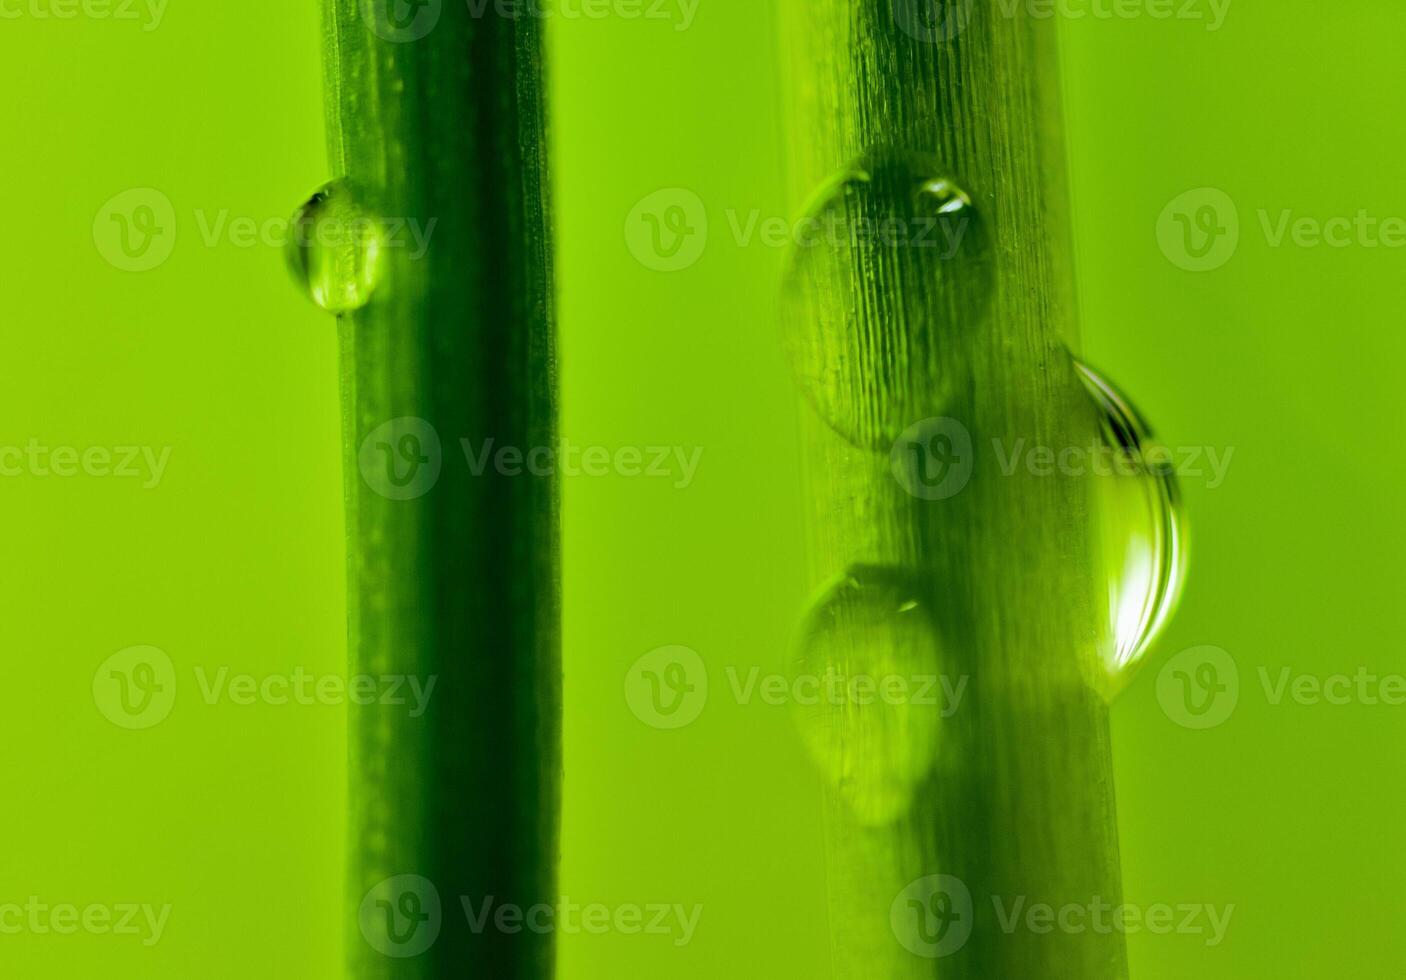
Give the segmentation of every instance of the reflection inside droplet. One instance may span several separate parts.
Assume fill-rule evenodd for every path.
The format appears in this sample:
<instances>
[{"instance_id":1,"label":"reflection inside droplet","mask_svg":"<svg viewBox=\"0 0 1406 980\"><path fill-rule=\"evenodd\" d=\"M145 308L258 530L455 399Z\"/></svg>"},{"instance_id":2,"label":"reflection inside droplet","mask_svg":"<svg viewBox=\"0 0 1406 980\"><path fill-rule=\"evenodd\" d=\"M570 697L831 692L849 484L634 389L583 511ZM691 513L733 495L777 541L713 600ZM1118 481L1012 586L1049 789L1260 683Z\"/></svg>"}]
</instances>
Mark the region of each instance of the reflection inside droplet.
<instances>
[{"instance_id":1,"label":"reflection inside droplet","mask_svg":"<svg viewBox=\"0 0 1406 980\"><path fill-rule=\"evenodd\" d=\"M315 193L295 214L290 226L287 250L288 262L294 278L317 305L333 313L343 313L362 308L369 300L376 287L384 245L384 226L361 202L347 181L332 181Z\"/></svg>"},{"instance_id":2,"label":"reflection inside droplet","mask_svg":"<svg viewBox=\"0 0 1406 980\"><path fill-rule=\"evenodd\" d=\"M1184 580L1186 539L1185 519L1172 455L1153 435L1151 430L1125 395L1110 381L1076 360L1075 368L1096 409L1104 449L1108 452L1109 465L1096 471L1095 488L1103 567L1107 571L1109 612L1113 633L1111 648L1106 659L1110 695L1125 686L1174 609Z\"/></svg>"},{"instance_id":3,"label":"reflection inside droplet","mask_svg":"<svg viewBox=\"0 0 1406 980\"><path fill-rule=\"evenodd\" d=\"M786 344L800 385L818 412L833 429L857 445L885 449L913 421L939 414L962 385L960 344L981 322L991 296L991 266L986 231L970 196L935 160L903 151L879 150L865 155L838 175L823 189L798 225L783 292Z\"/></svg>"},{"instance_id":4,"label":"reflection inside droplet","mask_svg":"<svg viewBox=\"0 0 1406 980\"><path fill-rule=\"evenodd\" d=\"M794 715L803 740L827 782L839 792L859 824L882 825L900 817L908 809L915 791L933 767L947 698L940 678L941 646L931 613L902 573L883 568L855 566L827 589L804 619L791 669Z\"/></svg>"}]
</instances>

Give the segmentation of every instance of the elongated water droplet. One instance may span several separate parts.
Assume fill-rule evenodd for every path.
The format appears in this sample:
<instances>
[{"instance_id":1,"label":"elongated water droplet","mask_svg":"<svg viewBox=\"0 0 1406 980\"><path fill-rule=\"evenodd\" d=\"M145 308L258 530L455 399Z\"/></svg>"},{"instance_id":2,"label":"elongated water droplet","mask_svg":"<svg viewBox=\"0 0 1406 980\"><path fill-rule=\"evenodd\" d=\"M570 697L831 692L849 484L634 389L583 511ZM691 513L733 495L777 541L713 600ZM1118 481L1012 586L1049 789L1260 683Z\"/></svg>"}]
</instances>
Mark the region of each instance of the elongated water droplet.
<instances>
[{"instance_id":1,"label":"elongated water droplet","mask_svg":"<svg viewBox=\"0 0 1406 980\"><path fill-rule=\"evenodd\" d=\"M992 292L990 252L986 231L969 194L934 160L902 151L880 150L865 155L834 178L821 192L798 227L782 293L785 340L802 390L832 429L857 445L886 450L903 430L919 419L939 415L965 384L965 357L957 356L964 339L980 328Z\"/></svg>"},{"instance_id":2,"label":"elongated water droplet","mask_svg":"<svg viewBox=\"0 0 1406 980\"><path fill-rule=\"evenodd\" d=\"M794 713L802 738L816 764L862 825L883 825L906 813L914 793L934 766L944 707L939 680L941 653L939 637L931 613L903 574L887 569L856 566L829 587L804 619L791 669Z\"/></svg>"},{"instance_id":3,"label":"elongated water droplet","mask_svg":"<svg viewBox=\"0 0 1406 980\"><path fill-rule=\"evenodd\" d=\"M369 300L377 285L384 247L384 228L382 222L363 205L349 182L337 179L318 190L296 213L291 221L287 249L288 262L294 278L317 305L335 314L361 309Z\"/></svg>"},{"instance_id":4,"label":"elongated water droplet","mask_svg":"<svg viewBox=\"0 0 1406 980\"><path fill-rule=\"evenodd\" d=\"M1184 581L1186 541L1185 517L1172 455L1157 439L1129 399L1112 382L1076 360L1075 368L1095 406L1109 463L1096 472L1096 489L1103 562L1108 574L1108 603L1114 639L1107 663L1110 696L1126 685L1175 608Z\"/></svg>"}]
</instances>

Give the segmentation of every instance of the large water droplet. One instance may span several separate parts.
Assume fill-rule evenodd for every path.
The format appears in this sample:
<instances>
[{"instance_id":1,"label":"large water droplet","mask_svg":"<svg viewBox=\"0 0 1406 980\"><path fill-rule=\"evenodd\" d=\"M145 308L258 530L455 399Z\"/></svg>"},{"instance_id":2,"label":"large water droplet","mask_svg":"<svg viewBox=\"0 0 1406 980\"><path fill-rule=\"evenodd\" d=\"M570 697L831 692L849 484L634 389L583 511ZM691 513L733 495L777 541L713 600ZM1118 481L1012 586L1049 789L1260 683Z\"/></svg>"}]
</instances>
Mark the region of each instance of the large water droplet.
<instances>
[{"instance_id":1,"label":"large water droplet","mask_svg":"<svg viewBox=\"0 0 1406 980\"><path fill-rule=\"evenodd\" d=\"M1104 567L1108 574L1108 601L1114 641L1106 659L1110 696L1125 686L1175 608L1184 579L1186 554L1186 526L1172 453L1159 442L1129 399L1112 382L1076 360L1075 368L1095 406L1109 463L1096 471L1095 489Z\"/></svg>"},{"instance_id":2,"label":"large water droplet","mask_svg":"<svg viewBox=\"0 0 1406 980\"><path fill-rule=\"evenodd\" d=\"M887 449L904 429L919 419L937 415L966 384L960 345L979 327L991 298L991 263L986 231L969 194L935 160L907 152L882 149L865 155L834 178L821 192L798 227L782 297L786 342L801 388L830 427L857 445Z\"/></svg>"},{"instance_id":3,"label":"large water droplet","mask_svg":"<svg viewBox=\"0 0 1406 980\"><path fill-rule=\"evenodd\" d=\"M384 228L382 223L361 201L348 181L336 180L319 189L296 213L291 223L287 247L288 262L295 279L317 305L333 313L350 312L366 305L377 285L384 248Z\"/></svg>"},{"instance_id":4,"label":"large water droplet","mask_svg":"<svg viewBox=\"0 0 1406 980\"><path fill-rule=\"evenodd\" d=\"M930 611L904 574L883 568L855 566L828 588L805 618L791 668L794 715L806 746L827 781L838 791L859 823L873 826L889 823L907 812L914 793L933 767L947 698L940 680L941 643Z\"/></svg>"}]
</instances>

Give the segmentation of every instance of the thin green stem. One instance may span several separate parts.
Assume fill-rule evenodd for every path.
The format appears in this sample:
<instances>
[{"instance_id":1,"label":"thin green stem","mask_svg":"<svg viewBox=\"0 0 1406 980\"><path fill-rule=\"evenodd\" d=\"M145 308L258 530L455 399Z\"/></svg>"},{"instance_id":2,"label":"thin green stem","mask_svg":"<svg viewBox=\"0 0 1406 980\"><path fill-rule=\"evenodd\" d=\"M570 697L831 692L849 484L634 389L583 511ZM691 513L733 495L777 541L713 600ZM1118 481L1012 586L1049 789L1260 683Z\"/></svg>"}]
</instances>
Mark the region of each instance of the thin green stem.
<instances>
[{"instance_id":1,"label":"thin green stem","mask_svg":"<svg viewBox=\"0 0 1406 980\"><path fill-rule=\"evenodd\" d=\"M331 157L338 174L388 227L410 220L431 231L428 252L384 247L371 302L341 319L350 565L350 651L353 673L435 678L427 712L417 718L404 706L354 707L351 731L350 924L367 895L388 877L413 874L432 882L441 905L437 939L422 953L400 959L350 929L351 974L358 978L482 976L505 980L550 977L555 955L551 935L472 928L459 899L478 905L488 896L525 907L554 900L560 777L560 688L557 490L553 479L473 472L460 445L552 446L555 432L554 335L539 23L535 18L474 17L464 4L423 5L327 0L327 64ZM438 477L405 493L391 492L368 470L368 458L377 465L438 467ZM368 447L378 429L395 437Z\"/></svg>"}]
</instances>

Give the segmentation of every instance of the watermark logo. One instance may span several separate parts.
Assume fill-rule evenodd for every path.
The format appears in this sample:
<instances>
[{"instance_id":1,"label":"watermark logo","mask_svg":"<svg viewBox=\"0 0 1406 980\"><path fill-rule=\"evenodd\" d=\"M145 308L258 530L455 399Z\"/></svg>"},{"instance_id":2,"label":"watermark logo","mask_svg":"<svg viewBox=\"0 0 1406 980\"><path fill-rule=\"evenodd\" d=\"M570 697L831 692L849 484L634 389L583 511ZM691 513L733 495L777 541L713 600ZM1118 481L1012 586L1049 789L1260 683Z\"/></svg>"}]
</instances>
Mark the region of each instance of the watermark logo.
<instances>
[{"instance_id":1,"label":"watermark logo","mask_svg":"<svg viewBox=\"0 0 1406 980\"><path fill-rule=\"evenodd\" d=\"M973 224L968 213L945 210L939 213L913 216L854 214L840 208L830 207L794 220L775 215L764 218L759 208L743 212L735 208L726 209L727 224L736 245L743 249L758 244L767 248L795 248L803 251L816 249L839 250L872 247L891 249L909 249L942 261L950 261L960 253L962 244Z\"/></svg>"},{"instance_id":2,"label":"watermark logo","mask_svg":"<svg viewBox=\"0 0 1406 980\"><path fill-rule=\"evenodd\" d=\"M1099 21L1132 20L1178 21L1204 24L1206 33L1215 33L1224 26L1232 0L997 0L997 8L1001 16L1011 20L1021 15L1038 20L1058 19L1076 21L1090 19Z\"/></svg>"},{"instance_id":3,"label":"watermark logo","mask_svg":"<svg viewBox=\"0 0 1406 980\"><path fill-rule=\"evenodd\" d=\"M914 706L935 708L938 716L945 719L955 714L960 708L971 680L970 676L920 673L849 674L831 667L823 674L801 673L789 677L781 674L763 674L759 667L752 666L744 676L736 666L729 665L725 671L732 696L737 705L746 706L755 702L774 707L792 705L803 708L823 707L852 711L858 708Z\"/></svg>"},{"instance_id":4,"label":"watermark logo","mask_svg":"<svg viewBox=\"0 0 1406 980\"><path fill-rule=\"evenodd\" d=\"M1267 702L1273 707L1285 703L1286 696L1291 703L1303 706L1329 705L1396 706L1406 705L1406 675L1396 674L1377 675L1364 666L1359 666L1353 675L1339 673L1322 676L1303 673L1296 674L1289 666L1281 667L1272 676L1269 668L1261 666L1256 671Z\"/></svg>"},{"instance_id":5,"label":"watermark logo","mask_svg":"<svg viewBox=\"0 0 1406 980\"><path fill-rule=\"evenodd\" d=\"M80 906L65 902L49 904L37 896L31 896L22 904L15 902L0 903L0 935L70 935L81 934L97 936L138 937L144 947L155 947L164 934L173 907L168 903L158 906L147 903L96 903Z\"/></svg>"},{"instance_id":6,"label":"watermark logo","mask_svg":"<svg viewBox=\"0 0 1406 980\"><path fill-rule=\"evenodd\" d=\"M1178 21L1204 24L1207 33L1219 31L1224 25L1232 0L997 0L989 9L991 16L1007 19L1124 21L1133 20ZM923 43L943 44L952 42L968 28L973 16L975 0L889 0L894 21L903 32Z\"/></svg>"},{"instance_id":7,"label":"watermark logo","mask_svg":"<svg viewBox=\"0 0 1406 980\"><path fill-rule=\"evenodd\" d=\"M1113 933L1130 934L1144 931L1157 935L1203 936L1207 947L1215 947L1223 942L1236 907L1233 903L1220 906L1208 903L1155 903L1145 907L1129 903L1115 905L1096 895L1088 902L1068 902L1057 905L1046 902L1030 902L1026 896L1020 895L1007 902L1000 896L991 896L999 929L1008 936L1023 930L1035 935L1048 935L1055 932L1071 935L1090 933L1108 935Z\"/></svg>"},{"instance_id":8,"label":"watermark logo","mask_svg":"<svg viewBox=\"0 0 1406 980\"><path fill-rule=\"evenodd\" d=\"M1238 704L1240 689L1238 668L1230 654L1221 648L1210 646L1199 646L1185 650L1168 660L1159 673L1156 688L1157 699L1167 717L1179 725L1191 729L1207 729L1219 726L1229 718Z\"/></svg>"},{"instance_id":9,"label":"watermark logo","mask_svg":"<svg viewBox=\"0 0 1406 980\"><path fill-rule=\"evenodd\" d=\"M1131 477L1152 474L1164 476L1173 474L1183 481L1202 480L1209 491L1224 485L1236 447L1194 446L1168 446L1157 443L1137 445L1112 445L1100 439L1085 445L1069 445L1058 447L1031 443L1021 438L1008 443L998 439L992 439L992 449L1002 476L1012 477L1021 471L1035 477Z\"/></svg>"},{"instance_id":10,"label":"watermark logo","mask_svg":"<svg viewBox=\"0 0 1406 980\"><path fill-rule=\"evenodd\" d=\"M407 43L423 39L437 26L442 13L442 0L360 0L360 11L367 26L378 38L393 43Z\"/></svg>"},{"instance_id":11,"label":"watermark logo","mask_svg":"<svg viewBox=\"0 0 1406 980\"><path fill-rule=\"evenodd\" d=\"M0 477L55 478L111 478L138 481L143 490L154 489L160 484L172 452L172 446L160 447L127 445L78 447L69 445L49 446L31 437L25 445L0 445Z\"/></svg>"},{"instance_id":12,"label":"watermark logo","mask_svg":"<svg viewBox=\"0 0 1406 980\"><path fill-rule=\"evenodd\" d=\"M163 192L150 188L134 188L117 194L100 208L93 222L93 235L98 251L108 263L123 271L148 272L167 262L176 248L178 225L183 221L197 230L200 244L212 250L226 246L244 250L262 247L283 252L292 244L304 252L315 250L347 250L363 255L384 249L403 249L410 260L419 261L428 253L438 218L385 217L331 210L311 216L306 206L299 216L234 214L228 209L196 208L178 217L175 205Z\"/></svg>"},{"instance_id":13,"label":"watermark logo","mask_svg":"<svg viewBox=\"0 0 1406 980\"><path fill-rule=\"evenodd\" d=\"M708 217L704 203L698 195L687 188L663 188L641 199L629 213L625 223L625 241L632 255L645 267L662 272L682 271L694 265L701 257L706 247L708 236Z\"/></svg>"},{"instance_id":14,"label":"watermark logo","mask_svg":"<svg viewBox=\"0 0 1406 980\"><path fill-rule=\"evenodd\" d=\"M379 495L394 500L409 500L423 496L434 487L440 476L442 465L442 448L437 432L431 424L422 418L408 416L390 420L377 427L362 442L358 456L359 469L366 484Z\"/></svg>"},{"instance_id":15,"label":"watermark logo","mask_svg":"<svg viewBox=\"0 0 1406 980\"><path fill-rule=\"evenodd\" d=\"M141 22L143 32L151 32L160 27L170 0L0 0L0 20L13 20L28 19L37 21L81 19Z\"/></svg>"},{"instance_id":16,"label":"watermark logo","mask_svg":"<svg viewBox=\"0 0 1406 980\"><path fill-rule=\"evenodd\" d=\"M897 26L906 34L922 43L945 44L954 40L970 25L976 0L890 0L892 15Z\"/></svg>"},{"instance_id":17,"label":"watermark logo","mask_svg":"<svg viewBox=\"0 0 1406 980\"><path fill-rule=\"evenodd\" d=\"M893 444L890 455L890 464L895 477L909 494L920 499L933 500L947 499L961 492L971 479L975 461L970 431L960 421L942 416L923 420L909 427Z\"/></svg>"},{"instance_id":18,"label":"watermark logo","mask_svg":"<svg viewBox=\"0 0 1406 980\"><path fill-rule=\"evenodd\" d=\"M1157 935L1203 936L1206 947L1218 947L1225 939L1236 908L1235 904L1218 905L1204 902L1156 903L1145 906L1128 903L1115 904L1096 895L1087 901L1054 903L1033 901L1023 894L1007 898L993 893L990 897L995 924L1005 936L1024 931L1033 935L1128 934L1147 932ZM915 956L934 959L954 954L968 942L973 929L973 899L965 883L952 875L931 875L914 881L899 893L890 907L890 924L901 945Z\"/></svg>"},{"instance_id":19,"label":"watermark logo","mask_svg":"<svg viewBox=\"0 0 1406 980\"><path fill-rule=\"evenodd\" d=\"M704 909L698 903L690 907L677 903L626 903L612 907L600 903L578 904L565 896L555 904L540 903L525 907L511 903L498 903L493 895L485 897L477 905L467 895L459 898L471 933L481 934L490 929L506 935L514 935L526 932L540 935L553 933L602 935L613 931L623 935L671 936L674 947L681 947L690 943L696 931Z\"/></svg>"},{"instance_id":20,"label":"watermark logo","mask_svg":"<svg viewBox=\"0 0 1406 980\"><path fill-rule=\"evenodd\" d=\"M890 907L890 926L900 944L913 955L930 959L945 957L959 951L969 939L973 926L973 907L971 894L964 882L954 876L936 874L914 880L895 897Z\"/></svg>"},{"instance_id":21,"label":"watermark logo","mask_svg":"<svg viewBox=\"0 0 1406 980\"><path fill-rule=\"evenodd\" d=\"M423 677L399 674L360 674L349 677L333 674L316 674L300 666L287 673L274 673L259 677L246 673L234 673L225 665L212 670L197 665L192 673L204 705L265 706L374 706L405 709L410 718L421 718L428 710L439 676ZM165 720L174 705L178 684L171 658L155 647L137 645L118 652L102 663L93 676L94 700L100 712L115 724L128 729L148 729Z\"/></svg>"},{"instance_id":22,"label":"watermark logo","mask_svg":"<svg viewBox=\"0 0 1406 980\"><path fill-rule=\"evenodd\" d=\"M638 659L629 670L625 683L625 699L632 712L643 722L653 727L666 730L682 728L697 719L705 707L708 697L708 673L702 659L696 651L682 646L664 646L651 651Z\"/></svg>"},{"instance_id":23,"label":"watermark logo","mask_svg":"<svg viewBox=\"0 0 1406 980\"><path fill-rule=\"evenodd\" d=\"M476 936L491 932L506 935L532 934L599 935L615 932L622 935L669 937L676 948L689 944L696 933L704 906L675 903L624 903L612 907L598 902L580 904L564 896L552 903L540 902L528 906L502 901L490 894L477 900L467 895L457 896L468 930ZM419 875L404 874L385 879L366 893L357 915L364 940L374 949L387 957L406 959L424 954L437 940L442 930L444 910L438 889L430 880Z\"/></svg>"},{"instance_id":24,"label":"watermark logo","mask_svg":"<svg viewBox=\"0 0 1406 980\"><path fill-rule=\"evenodd\" d=\"M122 192L109 199L98 212L93 222L93 238L100 255L110 264L123 271L136 272L148 271L162 264L170 257L176 243L176 215L174 205L165 194L152 188L134 188Z\"/></svg>"},{"instance_id":25,"label":"watermark logo","mask_svg":"<svg viewBox=\"0 0 1406 980\"><path fill-rule=\"evenodd\" d=\"M1236 251L1241 232L1237 207L1226 194L1209 187L1181 194L1165 208L1158 222L1158 241L1169 261L1189 271L1208 271L1223 266ZM1258 208L1254 227L1268 249L1294 248L1307 250L1360 248L1366 250L1406 248L1406 217L1399 215L1379 215L1360 207L1354 213L1324 216L1305 214L1293 208Z\"/></svg>"},{"instance_id":26,"label":"watermark logo","mask_svg":"<svg viewBox=\"0 0 1406 980\"><path fill-rule=\"evenodd\" d=\"M688 489L698 472L704 451L702 446L654 445L608 446L579 444L563 438L554 445L524 446L502 443L491 437L480 440L461 438L457 441L470 476L476 479L492 475L513 478L601 478L611 476L669 481L673 489ZM427 420L411 416L391 420L375 428L363 441L358 456L358 466L365 484L378 494L393 500L412 500L428 494L439 481L444 463L443 448L437 430ZM0 476L3 472L4 449L0 446Z\"/></svg>"},{"instance_id":27,"label":"watermark logo","mask_svg":"<svg viewBox=\"0 0 1406 980\"><path fill-rule=\"evenodd\" d=\"M564 438L555 446L535 446L528 449L512 445L500 445L491 437L477 444L468 438L462 438L459 443L471 474L479 478L490 470L501 476L516 477L526 474L543 479L560 473L564 477L605 477L613 474L627 478L670 479L675 489L684 489L691 485L702 458L704 448L660 445L607 447L596 445L578 445Z\"/></svg>"},{"instance_id":28,"label":"watermark logo","mask_svg":"<svg viewBox=\"0 0 1406 980\"><path fill-rule=\"evenodd\" d=\"M432 674L423 679L416 675L394 674L357 674L349 678L334 674L315 674L300 666L289 673L274 673L259 677L246 673L233 674L223 665L212 673L203 666L197 666L193 672L204 703L213 706L222 702L243 707L258 705L277 706L372 706L406 708L409 718L421 718L427 710L438 681L438 675Z\"/></svg>"},{"instance_id":29,"label":"watermark logo","mask_svg":"<svg viewBox=\"0 0 1406 980\"><path fill-rule=\"evenodd\" d=\"M569 21L618 19L622 20L669 22L677 32L687 31L694 22L701 0L460 0L470 19L480 20L490 17L511 21L527 19L543 20L558 18ZM441 17L443 0L360 0L361 16L372 32L384 40L394 43L407 43L425 38L437 25Z\"/></svg>"},{"instance_id":30,"label":"watermark logo","mask_svg":"<svg viewBox=\"0 0 1406 980\"><path fill-rule=\"evenodd\" d=\"M154 727L168 716L174 704L176 693L176 673L172 661L164 651L152 646L132 646L117 652L105 660L95 672L92 684L94 701L101 714L114 724L129 730L140 730Z\"/></svg>"},{"instance_id":31,"label":"watermark logo","mask_svg":"<svg viewBox=\"0 0 1406 980\"><path fill-rule=\"evenodd\" d=\"M1187 271L1204 272L1219 268L1227 263L1237 250L1240 236L1238 208L1228 194L1216 188L1204 187L1186 191L1167 204L1159 217L1157 225L1157 241L1164 255L1174 264Z\"/></svg>"},{"instance_id":32,"label":"watermark logo","mask_svg":"<svg viewBox=\"0 0 1406 980\"><path fill-rule=\"evenodd\" d=\"M432 881L420 875L402 874L382 880L366 894L360 906L358 919L362 935L371 947L387 957L406 958L418 956L430 948L438 938L442 924L442 908L439 893Z\"/></svg>"}]
</instances>

